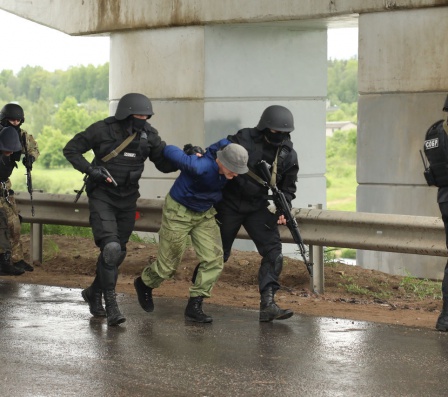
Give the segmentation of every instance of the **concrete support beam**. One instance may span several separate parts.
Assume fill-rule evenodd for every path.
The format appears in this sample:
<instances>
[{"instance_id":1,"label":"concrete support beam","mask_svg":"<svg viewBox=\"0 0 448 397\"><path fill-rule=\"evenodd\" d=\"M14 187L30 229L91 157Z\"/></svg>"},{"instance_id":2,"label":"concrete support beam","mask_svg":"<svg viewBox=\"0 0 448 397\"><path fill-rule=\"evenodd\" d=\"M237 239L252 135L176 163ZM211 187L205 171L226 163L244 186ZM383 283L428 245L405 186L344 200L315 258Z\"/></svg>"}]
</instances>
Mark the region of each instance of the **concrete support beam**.
<instances>
[{"instance_id":1,"label":"concrete support beam","mask_svg":"<svg viewBox=\"0 0 448 397\"><path fill-rule=\"evenodd\" d=\"M448 90L448 76L445 65L448 58L448 49L445 44L448 26L445 22L448 16L448 7L435 9L398 11L361 15L359 21L359 97L358 118L357 211L410 215L440 216L436 200L436 189L427 186L423 176L423 167L419 151L422 147L425 133L431 124L443 117L442 107ZM410 274L441 279L445 262L442 258L427 257L358 251L357 260L361 266L401 275Z\"/></svg>"}]
</instances>

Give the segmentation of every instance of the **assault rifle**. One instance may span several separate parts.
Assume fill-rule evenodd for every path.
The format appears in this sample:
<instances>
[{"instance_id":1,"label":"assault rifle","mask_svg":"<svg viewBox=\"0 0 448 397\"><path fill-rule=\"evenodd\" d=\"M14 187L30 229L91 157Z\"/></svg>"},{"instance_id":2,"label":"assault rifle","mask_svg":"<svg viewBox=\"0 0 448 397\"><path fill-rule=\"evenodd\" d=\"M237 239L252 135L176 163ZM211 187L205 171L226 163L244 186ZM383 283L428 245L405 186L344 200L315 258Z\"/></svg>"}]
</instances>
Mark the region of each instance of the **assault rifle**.
<instances>
[{"instance_id":1,"label":"assault rifle","mask_svg":"<svg viewBox=\"0 0 448 397\"><path fill-rule=\"evenodd\" d=\"M26 169L26 183L28 192L30 196L31 210L32 217L36 216L35 215L34 207L33 202L33 195L32 178L31 174L32 164L31 157L28 152L28 148L25 134L23 134L22 137L22 142L25 152L25 156L23 160L23 163Z\"/></svg>"},{"instance_id":2,"label":"assault rifle","mask_svg":"<svg viewBox=\"0 0 448 397\"><path fill-rule=\"evenodd\" d=\"M271 174L268 167L270 167L266 161L262 160L258 165L266 186L270 188L272 192L272 198L279 212L286 218L286 225L289 229L295 243L297 244L304 263L310 276L313 277L313 264L306 258L306 250L295 218L292 214L286 199L284 193L277 188L275 182L271 182Z\"/></svg>"},{"instance_id":3,"label":"assault rifle","mask_svg":"<svg viewBox=\"0 0 448 397\"><path fill-rule=\"evenodd\" d=\"M116 188L118 185L117 183L110 173L105 167L100 167L101 171L104 175L105 179L108 183L112 183ZM87 180L89 176L88 174L85 174L83 180L83 184L80 190L75 190L76 194L77 192L74 202L75 203L77 202L84 191L86 186Z\"/></svg>"}]
</instances>

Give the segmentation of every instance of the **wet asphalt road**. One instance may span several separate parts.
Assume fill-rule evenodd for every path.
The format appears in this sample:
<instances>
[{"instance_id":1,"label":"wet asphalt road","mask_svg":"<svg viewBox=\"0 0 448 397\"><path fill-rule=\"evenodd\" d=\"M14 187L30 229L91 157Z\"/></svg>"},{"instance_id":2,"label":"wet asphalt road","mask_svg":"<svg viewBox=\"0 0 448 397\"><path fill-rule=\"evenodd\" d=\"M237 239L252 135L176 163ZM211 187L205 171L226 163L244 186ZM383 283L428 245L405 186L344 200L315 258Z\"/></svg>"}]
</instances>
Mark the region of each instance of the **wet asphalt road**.
<instances>
[{"instance_id":1,"label":"wet asphalt road","mask_svg":"<svg viewBox=\"0 0 448 397\"><path fill-rule=\"evenodd\" d=\"M90 396L271 396L445 396L448 358L448 334L403 327L297 315L283 322L258 323L258 311L227 308L205 304L205 311L214 317L214 323L202 325L184 322L183 314L186 300L155 298L155 313L145 313L139 306L134 296L118 295L118 301L127 322L117 327L107 327L105 320L91 317L78 289L73 289L21 284L8 280L0 282L0 396L22 396Z\"/></svg>"}]
</instances>

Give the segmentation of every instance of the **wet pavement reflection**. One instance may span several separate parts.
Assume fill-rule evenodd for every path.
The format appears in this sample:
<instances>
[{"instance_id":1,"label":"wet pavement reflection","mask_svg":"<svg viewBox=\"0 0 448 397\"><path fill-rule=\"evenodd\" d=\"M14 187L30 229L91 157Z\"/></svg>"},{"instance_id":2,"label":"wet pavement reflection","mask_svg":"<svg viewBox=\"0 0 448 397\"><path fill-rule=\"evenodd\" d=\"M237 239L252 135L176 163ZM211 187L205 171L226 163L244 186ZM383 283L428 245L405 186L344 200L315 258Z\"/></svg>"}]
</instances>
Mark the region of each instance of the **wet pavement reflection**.
<instances>
[{"instance_id":1,"label":"wet pavement reflection","mask_svg":"<svg viewBox=\"0 0 448 397\"><path fill-rule=\"evenodd\" d=\"M414 396L447 395L444 382L448 361L448 335L435 331L344 320L297 315L283 322L258 323L258 311L221 307L204 303L204 310L215 318L213 323L204 325L185 322L183 315L186 300L155 298L155 312L148 314L140 308L135 297L119 294L118 301L127 322L117 327L108 327L105 320L91 317L78 289L30 285L4 280L0 282L0 374L2 395L15 396L240 396Z\"/></svg>"}]
</instances>

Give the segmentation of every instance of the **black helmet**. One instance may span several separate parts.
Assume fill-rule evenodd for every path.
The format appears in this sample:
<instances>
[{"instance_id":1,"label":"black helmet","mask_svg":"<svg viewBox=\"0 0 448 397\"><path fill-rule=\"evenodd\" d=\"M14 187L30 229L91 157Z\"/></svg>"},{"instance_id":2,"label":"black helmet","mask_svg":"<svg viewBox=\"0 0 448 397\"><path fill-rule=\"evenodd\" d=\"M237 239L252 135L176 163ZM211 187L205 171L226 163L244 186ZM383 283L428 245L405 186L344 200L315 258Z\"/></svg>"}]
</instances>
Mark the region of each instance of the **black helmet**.
<instances>
[{"instance_id":1,"label":"black helmet","mask_svg":"<svg viewBox=\"0 0 448 397\"><path fill-rule=\"evenodd\" d=\"M4 127L0 132L0 151L16 152L21 150L22 148L17 131L14 127Z\"/></svg>"},{"instance_id":2,"label":"black helmet","mask_svg":"<svg viewBox=\"0 0 448 397\"><path fill-rule=\"evenodd\" d=\"M273 105L266 108L263 112L259 122L256 128L261 131L266 129L270 129L281 132L292 132L294 129L294 120L291 111L284 107L279 105Z\"/></svg>"},{"instance_id":3,"label":"black helmet","mask_svg":"<svg viewBox=\"0 0 448 397\"><path fill-rule=\"evenodd\" d=\"M0 121L2 121L5 119L17 119L21 121L22 124L25 121L23 108L17 104L13 103L8 103L1 109L0 114Z\"/></svg>"},{"instance_id":4,"label":"black helmet","mask_svg":"<svg viewBox=\"0 0 448 397\"><path fill-rule=\"evenodd\" d=\"M443 105L443 110L444 112L448 112L448 94L445 100L444 107Z\"/></svg>"},{"instance_id":5,"label":"black helmet","mask_svg":"<svg viewBox=\"0 0 448 397\"><path fill-rule=\"evenodd\" d=\"M115 116L116 120L123 120L130 116L134 114L141 115L147 115L149 119L154 113L153 113L151 101L144 95L137 93L130 93L125 95L119 100L116 111Z\"/></svg>"}]
</instances>

